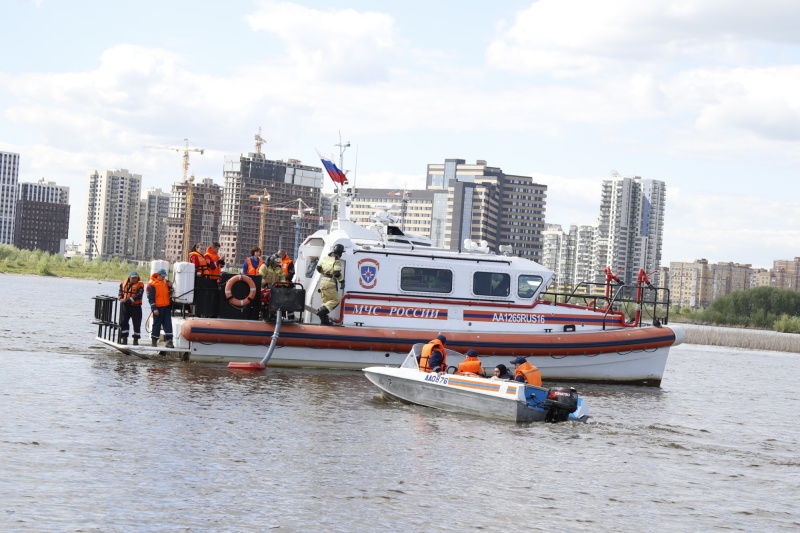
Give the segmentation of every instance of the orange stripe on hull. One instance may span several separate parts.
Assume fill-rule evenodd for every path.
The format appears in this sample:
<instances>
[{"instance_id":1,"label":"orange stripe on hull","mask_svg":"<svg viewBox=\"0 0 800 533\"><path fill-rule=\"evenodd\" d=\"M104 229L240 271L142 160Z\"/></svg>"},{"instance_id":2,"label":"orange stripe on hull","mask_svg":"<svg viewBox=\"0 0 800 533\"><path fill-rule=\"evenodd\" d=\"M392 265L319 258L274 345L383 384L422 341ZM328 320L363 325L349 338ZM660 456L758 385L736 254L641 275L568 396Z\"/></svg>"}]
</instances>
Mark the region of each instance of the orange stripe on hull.
<instances>
[{"instance_id":1,"label":"orange stripe on hull","mask_svg":"<svg viewBox=\"0 0 800 533\"><path fill-rule=\"evenodd\" d=\"M675 341L675 333L668 328L628 328L610 331L563 333L484 333L446 332L448 339L447 347L462 352L475 348L481 355L526 356L583 355L645 350L671 346ZM305 347L315 349L337 349L393 352L398 353L407 352L414 343L426 343L439 332L369 328L329 326L298 324L283 324L277 346ZM184 322L181 329L182 337L192 342L255 345L269 345L273 332L273 325L263 322L193 318Z\"/></svg>"}]
</instances>

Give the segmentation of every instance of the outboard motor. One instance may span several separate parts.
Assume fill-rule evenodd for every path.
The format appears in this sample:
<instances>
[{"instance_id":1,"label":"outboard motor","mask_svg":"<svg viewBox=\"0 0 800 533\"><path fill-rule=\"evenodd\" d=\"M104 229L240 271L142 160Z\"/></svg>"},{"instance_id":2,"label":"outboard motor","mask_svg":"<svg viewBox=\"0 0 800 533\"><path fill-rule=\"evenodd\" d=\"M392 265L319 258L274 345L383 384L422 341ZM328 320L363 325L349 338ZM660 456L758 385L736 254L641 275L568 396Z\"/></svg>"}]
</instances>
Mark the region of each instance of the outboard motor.
<instances>
[{"instance_id":1,"label":"outboard motor","mask_svg":"<svg viewBox=\"0 0 800 533\"><path fill-rule=\"evenodd\" d=\"M570 414L576 411L578 406L578 393L574 388L556 387L548 389L547 400L543 403L547 408L547 412L545 418L545 422L563 422L567 420Z\"/></svg>"}]
</instances>

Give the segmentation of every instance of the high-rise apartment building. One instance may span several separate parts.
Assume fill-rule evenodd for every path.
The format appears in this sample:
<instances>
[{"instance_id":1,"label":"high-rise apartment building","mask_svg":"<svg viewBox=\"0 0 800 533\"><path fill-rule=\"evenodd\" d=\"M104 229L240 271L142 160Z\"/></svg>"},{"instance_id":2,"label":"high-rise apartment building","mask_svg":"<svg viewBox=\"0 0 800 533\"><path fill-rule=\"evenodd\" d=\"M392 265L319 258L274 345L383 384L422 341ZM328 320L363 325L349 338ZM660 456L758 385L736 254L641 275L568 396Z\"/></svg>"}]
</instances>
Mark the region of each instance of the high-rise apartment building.
<instances>
[{"instance_id":1,"label":"high-rise apartment building","mask_svg":"<svg viewBox=\"0 0 800 533\"><path fill-rule=\"evenodd\" d=\"M219 239L219 230L221 217L222 199L222 187L214 183L211 178L205 178L199 181L191 183L187 181L173 184L169 202L166 234L165 257L169 262L188 261L188 255L191 249L185 249L184 234L186 223L186 210L188 185L192 186L192 202L188 248L199 242L205 246L202 251L204 253L207 246Z\"/></svg>"},{"instance_id":2,"label":"high-rise apartment building","mask_svg":"<svg viewBox=\"0 0 800 533\"><path fill-rule=\"evenodd\" d=\"M19 183L19 189L20 193L16 208L16 217L14 229L14 245L19 248L31 250L42 250L52 254L64 254L68 235L70 207L69 202L69 188L42 179L35 183Z\"/></svg>"},{"instance_id":3,"label":"high-rise apartment building","mask_svg":"<svg viewBox=\"0 0 800 533\"><path fill-rule=\"evenodd\" d=\"M141 175L131 173L126 169L94 170L88 172L87 189L87 211L84 247L86 257L91 258L99 257L104 258L119 257L127 259L134 259L141 186Z\"/></svg>"},{"instance_id":4,"label":"high-rise apartment building","mask_svg":"<svg viewBox=\"0 0 800 533\"><path fill-rule=\"evenodd\" d=\"M170 199L170 194L158 188L152 188L144 191L140 200L135 251L134 255L136 259L143 261L150 261L154 259L162 259L166 258L167 222Z\"/></svg>"},{"instance_id":5,"label":"high-rise apartment building","mask_svg":"<svg viewBox=\"0 0 800 533\"><path fill-rule=\"evenodd\" d=\"M603 241L598 248L598 264L610 266L614 273L620 272L619 277L629 287L634 287L639 269L644 269L647 273L659 270L661 258L666 187L663 181L648 179L643 180L638 176L624 178L616 176L604 180L602 186L600 213L598 220L598 240ZM602 281L602 273L598 272L596 280Z\"/></svg>"},{"instance_id":6,"label":"high-rise apartment building","mask_svg":"<svg viewBox=\"0 0 800 533\"><path fill-rule=\"evenodd\" d=\"M558 224L547 224L546 229L543 233L544 249L541 264L555 273L554 285L561 290L571 290L583 282L594 281L596 271L604 269L597 262L597 225L571 225L566 233Z\"/></svg>"},{"instance_id":7,"label":"high-rise apartment building","mask_svg":"<svg viewBox=\"0 0 800 533\"><path fill-rule=\"evenodd\" d=\"M498 251L500 246L511 245L515 255L540 262L543 250L542 233L546 227L544 222L547 186L535 183L531 177L506 174L499 167L490 167L483 159L468 165L463 159L446 159L443 164L429 164L427 170L426 189L448 191L447 206L437 197L432 208L431 237L434 244L453 249L460 249L467 238L477 242L486 240L491 249Z\"/></svg>"},{"instance_id":8,"label":"high-rise apartment building","mask_svg":"<svg viewBox=\"0 0 800 533\"><path fill-rule=\"evenodd\" d=\"M0 152L0 243L12 245L14 241L14 228L16 213L16 206L18 199L18 185L19 163L20 155L16 153L4 152Z\"/></svg>"},{"instance_id":9,"label":"high-rise apartment building","mask_svg":"<svg viewBox=\"0 0 800 533\"><path fill-rule=\"evenodd\" d=\"M297 159L269 160L263 154L250 152L235 156L226 156L224 166L224 189L222 203L222 217L219 240L221 244L220 254L230 264L241 264L255 245L263 246L266 256L283 247L294 258L296 240L302 240L309 234L317 230L319 220L320 198L323 177L322 168L304 165ZM314 212L302 211L305 216L298 220L291 218L306 206ZM264 243L260 242L263 222Z\"/></svg>"}]
</instances>

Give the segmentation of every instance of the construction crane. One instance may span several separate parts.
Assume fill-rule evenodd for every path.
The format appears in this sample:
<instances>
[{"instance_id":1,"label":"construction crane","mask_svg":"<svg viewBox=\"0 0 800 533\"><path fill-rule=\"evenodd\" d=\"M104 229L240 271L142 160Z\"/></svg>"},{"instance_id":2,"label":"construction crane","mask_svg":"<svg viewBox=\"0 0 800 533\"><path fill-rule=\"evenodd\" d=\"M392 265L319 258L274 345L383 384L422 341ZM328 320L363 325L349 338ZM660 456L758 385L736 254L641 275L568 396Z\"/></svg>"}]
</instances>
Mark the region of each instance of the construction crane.
<instances>
[{"instance_id":1,"label":"construction crane","mask_svg":"<svg viewBox=\"0 0 800 533\"><path fill-rule=\"evenodd\" d=\"M266 140L261 137L261 129L259 126L259 131L255 134L254 139L255 137L255 144L256 154L261 155L262 153L261 149L261 145L267 142Z\"/></svg>"},{"instance_id":2,"label":"construction crane","mask_svg":"<svg viewBox=\"0 0 800 533\"><path fill-rule=\"evenodd\" d=\"M298 204L297 213L291 217L295 222L295 237L294 242L293 257L297 258L299 248L300 240L301 223L304 213L313 213L314 209L305 204L302 199L297 198Z\"/></svg>"},{"instance_id":3,"label":"construction crane","mask_svg":"<svg viewBox=\"0 0 800 533\"><path fill-rule=\"evenodd\" d=\"M193 189L194 173L188 180L187 178L189 163L189 152L198 152L202 155L206 149L198 148L190 148L188 138L185 138L185 148L170 147L166 146L150 145L144 146L147 148L173 150L179 152L183 152L183 182L187 184L185 216L183 238L183 248L184 253L188 253L190 242L191 219L193 204Z\"/></svg>"},{"instance_id":4,"label":"construction crane","mask_svg":"<svg viewBox=\"0 0 800 533\"><path fill-rule=\"evenodd\" d=\"M261 203L257 207L260 211L260 222L259 241L258 246L264 251L266 213L268 208L267 205L271 197L266 188L264 188L262 195L250 195L249 198L256 199Z\"/></svg>"}]
</instances>

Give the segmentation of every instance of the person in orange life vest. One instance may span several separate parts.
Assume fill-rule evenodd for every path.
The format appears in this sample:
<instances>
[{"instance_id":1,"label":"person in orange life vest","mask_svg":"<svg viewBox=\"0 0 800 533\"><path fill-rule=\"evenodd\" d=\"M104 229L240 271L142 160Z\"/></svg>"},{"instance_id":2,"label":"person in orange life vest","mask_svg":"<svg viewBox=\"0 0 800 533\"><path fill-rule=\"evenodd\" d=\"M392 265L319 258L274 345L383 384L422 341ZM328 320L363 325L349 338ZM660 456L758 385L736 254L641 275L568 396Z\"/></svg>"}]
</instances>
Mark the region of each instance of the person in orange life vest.
<instances>
[{"instance_id":1,"label":"person in orange life vest","mask_svg":"<svg viewBox=\"0 0 800 533\"><path fill-rule=\"evenodd\" d=\"M153 316L151 335L151 344L156 348L162 326L163 326L166 342L166 348L174 348L172 340L173 337L171 315L171 304L172 284L166 278L167 274L166 270L162 269L152 275L149 283L147 287L147 297L152 310Z\"/></svg>"},{"instance_id":2,"label":"person in orange life vest","mask_svg":"<svg viewBox=\"0 0 800 533\"><path fill-rule=\"evenodd\" d=\"M518 357L513 360L510 363L515 365L515 381L537 386L541 386L542 382L541 375L538 368L528 363L526 357Z\"/></svg>"},{"instance_id":3,"label":"person in orange life vest","mask_svg":"<svg viewBox=\"0 0 800 533\"><path fill-rule=\"evenodd\" d=\"M218 255L220 244L219 242L214 241L206 250L205 258L210 262L208 263L216 266L212 267L209 267L207 276L211 279L218 280L220 279L221 270L225 265L225 260Z\"/></svg>"},{"instance_id":4,"label":"person in orange life vest","mask_svg":"<svg viewBox=\"0 0 800 533\"><path fill-rule=\"evenodd\" d=\"M259 246L255 246L257 247L252 248L250 257L245 260L242 269L242 273L252 276L258 275L258 271L262 264L263 264L263 260L261 258L262 250Z\"/></svg>"},{"instance_id":5,"label":"person in orange life vest","mask_svg":"<svg viewBox=\"0 0 800 533\"><path fill-rule=\"evenodd\" d=\"M419 362L419 370L426 372L443 372L447 370L446 359L446 353L445 349L446 337L441 334L434 339L430 341L423 347Z\"/></svg>"},{"instance_id":6,"label":"person in orange life vest","mask_svg":"<svg viewBox=\"0 0 800 533\"><path fill-rule=\"evenodd\" d=\"M120 284L119 295L120 306L119 327L119 344L126 344L129 332L129 322L133 322L133 345L138 345L142 316L142 311L141 307L144 291L144 285L141 281L137 272L131 271L127 279Z\"/></svg>"},{"instance_id":7,"label":"person in orange life vest","mask_svg":"<svg viewBox=\"0 0 800 533\"><path fill-rule=\"evenodd\" d=\"M281 259L281 266L285 277L285 281L290 282L293 280L295 273L295 268L293 260L289 257L285 250L282 249L277 252L278 257Z\"/></svg>"},{"instance_id":8,"label":"person in orange life vest","mask_svg":"<svg viewBox=\"0 0 800 533\"><path fill-rule=\"evenodd\" d=\"M195 267L195 271L196 277L208 277L209 268L214 268L217 266L209 262L203 253L201 253L202 247L202 243L195 243L189 253L189 260Z\"/></svg>"},{"instance_id":9,"label":"person in orange life vest","mask_svg":"<svg viewBox=\"0 0 800 533\"><path fill-rule=\"evenodd\" d=\"M486 377L486 376L481 363L478 357L478 351L471 349L466 352L464 361L459 364L457 374L463 375L468 373L475 374L482 377Z\"/></svg>"}]
</instances>

